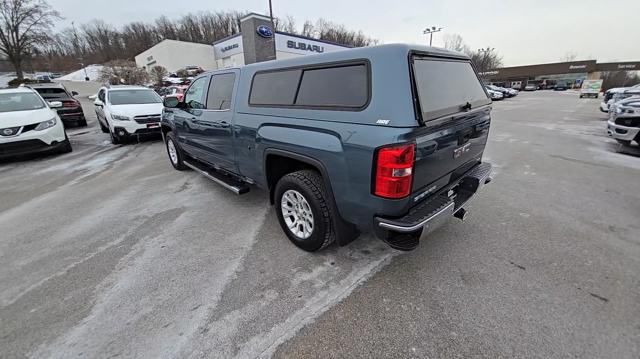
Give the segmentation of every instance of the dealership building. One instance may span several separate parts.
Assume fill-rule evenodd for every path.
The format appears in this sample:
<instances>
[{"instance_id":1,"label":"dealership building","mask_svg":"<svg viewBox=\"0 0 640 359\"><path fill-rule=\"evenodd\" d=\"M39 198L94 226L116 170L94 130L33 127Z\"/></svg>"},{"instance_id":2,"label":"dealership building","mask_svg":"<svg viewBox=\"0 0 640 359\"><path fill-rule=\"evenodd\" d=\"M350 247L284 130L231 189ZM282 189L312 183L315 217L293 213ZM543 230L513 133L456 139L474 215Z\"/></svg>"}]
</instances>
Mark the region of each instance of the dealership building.
<instances>
[{"instance_id":1,"label":"dealership building","mask_svg":"<svg viewBox=\"0 0 640 359\"><path fill-rule=\"evenodd\" d=\"M506 87L523 87L528 83L533 83L547 85L553 85L557 83L563 83L569 85L579 86L584 79L600 79L603 72L618 71L640 71L640 61L599 63L595 60L580 61L553 63L533 65L498 68L479 73L484 81Z\"/></svg>"},{"instance_id":2,"label":"dealership building","mask_svg":"<svg viewBox=\"0 0 640 359\"><path fill-rule=\"evenodd\" d=\"M241 32L215 42L211 45L172 40L165 40L136 56L135 59L137 66L149 69L158 65L165 67L170 72L174 72L187 66L199 66L206 70L212 70L239 66L257 62L344 50L350 48L343 45L302 36L272 30L270 18L259 14L251 13L240 19L240 26Z\"/></svg>"}]
</instances>

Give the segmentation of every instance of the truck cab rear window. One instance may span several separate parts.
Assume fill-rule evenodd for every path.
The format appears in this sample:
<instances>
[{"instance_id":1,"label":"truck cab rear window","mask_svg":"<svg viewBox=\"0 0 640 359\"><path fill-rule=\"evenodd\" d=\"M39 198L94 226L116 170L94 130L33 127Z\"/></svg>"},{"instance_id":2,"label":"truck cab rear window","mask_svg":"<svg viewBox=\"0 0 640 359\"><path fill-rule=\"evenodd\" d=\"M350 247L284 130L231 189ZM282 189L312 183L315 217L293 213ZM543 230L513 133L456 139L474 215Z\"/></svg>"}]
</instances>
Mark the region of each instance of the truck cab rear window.
<instances>
[{"instance_id":1,"label":"truck cab rear window","mask_svg":"<svg viewBox=\"0 0 640 359\"><path fill-rule=\"evenodd\" d=\"M415 57L413 63L414 79L418 97L424 121L428 121L443 116L459 112L468 103L473 108L490 102L470 62L466 61L447 60Z\"/></svg>"},{"instance_id":2,"label":"truck cab rear window","mask_svg":"<svg viewBox=\"0 0 640 359\"><path fill-rule=\"evenodd\" d=\"M350 64L350 65L279 71L274 72L258 73L254 76L250 97L250 105L274 107L307 107L333 110L348 109L360 109L367 104L369 96L369 81L367 68L366 64Z\"/></svg>"}]
</instances>

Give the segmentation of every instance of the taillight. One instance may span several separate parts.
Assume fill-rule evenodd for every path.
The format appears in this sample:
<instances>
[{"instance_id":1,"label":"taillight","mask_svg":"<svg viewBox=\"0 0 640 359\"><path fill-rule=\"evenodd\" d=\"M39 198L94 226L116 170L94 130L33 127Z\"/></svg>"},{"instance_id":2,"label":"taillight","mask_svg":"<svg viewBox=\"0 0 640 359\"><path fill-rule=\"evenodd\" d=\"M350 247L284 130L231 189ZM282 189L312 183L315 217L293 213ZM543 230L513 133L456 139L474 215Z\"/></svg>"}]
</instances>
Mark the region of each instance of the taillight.
<instances>
[{"instance_id":1,"label":"taillight","mask_svg":"<svg viewBox=\"0 0 640 359\"><path fill-rule=\"evenodd\" d=\"M74 101L64 101L63 103L63 107L80 107L80 103L78 101L72 100Z\"/></svg>"},{"instance_id":2,"label":"taillight","mask_svg":"<svg viewBox=\"0 0 640 359\"><path fill-rule=\"evenodd\" d=\"M415 157L415 143L379 148L377 155L375 185L374 194L381 197L399 199L407 196L411 193L411 189L413 174L413 168Z\"/></svg>"}]
</instances>

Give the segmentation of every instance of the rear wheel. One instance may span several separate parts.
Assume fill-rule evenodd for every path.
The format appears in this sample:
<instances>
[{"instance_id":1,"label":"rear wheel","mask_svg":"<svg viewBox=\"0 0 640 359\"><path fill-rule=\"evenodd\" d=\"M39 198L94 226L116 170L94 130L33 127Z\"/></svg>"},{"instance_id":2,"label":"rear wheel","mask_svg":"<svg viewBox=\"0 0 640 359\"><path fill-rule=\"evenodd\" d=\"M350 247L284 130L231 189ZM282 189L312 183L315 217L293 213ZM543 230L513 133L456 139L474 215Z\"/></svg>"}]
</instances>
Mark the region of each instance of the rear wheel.
<instances>
[{"instance_id":1,"label":"rear wheel","mask_svg":"<svg viewBox=\"0 0 640 359\"><path fill-rule=\"evenodd\" d=\"M168 155L171 163L173 167L177 170L182 171L188 168L183 161L184 155L177 143L173 132L168 132L165 136L165 142Z\"/></svg>"},{"instance_id":2,"label":"rear wheel","mask_svg":"<svg viewBox=\"0 0 640 359\"><path fill-rule=\"evenodd\" d=\"M280 225L291 242L305 251L314 252L325 248L333 242L336 236L332 221L332 214L329 200L322 177L317 172L309 170L302 170L285 175L278 182L275 189L275 202L276 212Z\"/></svg>"}]
</instances>

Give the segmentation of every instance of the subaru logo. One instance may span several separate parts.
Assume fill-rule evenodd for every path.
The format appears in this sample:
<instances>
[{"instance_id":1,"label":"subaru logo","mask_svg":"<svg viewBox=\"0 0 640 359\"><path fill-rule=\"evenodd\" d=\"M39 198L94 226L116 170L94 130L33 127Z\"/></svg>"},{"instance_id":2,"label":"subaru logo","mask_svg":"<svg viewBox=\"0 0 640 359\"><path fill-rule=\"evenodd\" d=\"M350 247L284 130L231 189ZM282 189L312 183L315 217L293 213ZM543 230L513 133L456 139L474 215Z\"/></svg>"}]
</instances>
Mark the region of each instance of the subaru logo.
<instances>
[{"instance_id":1,"label":"subaru logo","mask_svg":"<svg viewBox=\"0 0 640 359\"><path fill-rule=\"evenodd\" d=\"M260 25L261 26L258 26L256 32L257 30L258 35L265 38L269 38L273 37L273 32L271 28L265 25Z\"/></svg>"},{"instance_id":2,"label":"subaru logo","mask_svg":"<svg viewBox=\"0 0 640 359\"><path fill-rule=\"evenodd\" d=\"M3 130L3 133L5 136L9 136L13 135L13 130L9 128Z\"/></svg>"}]
</instances>

